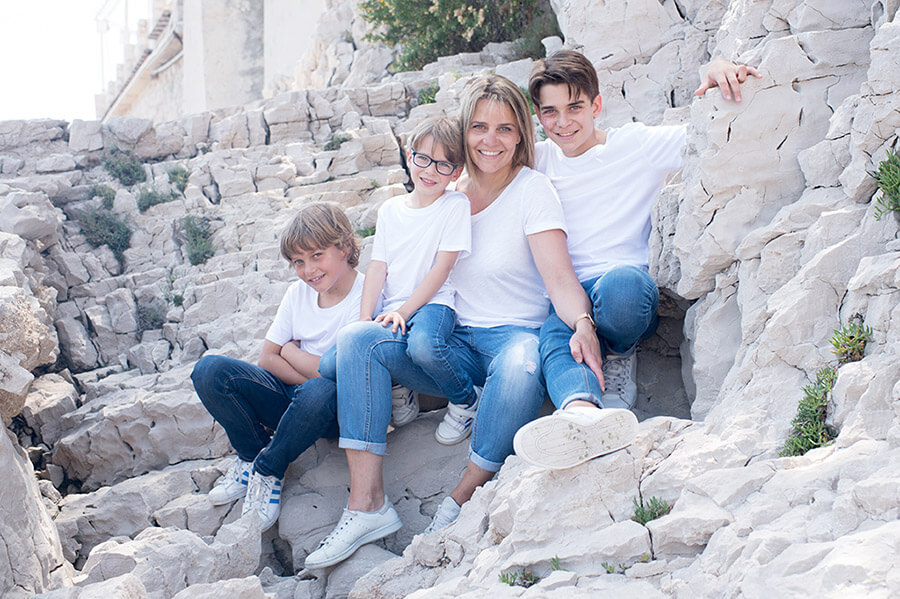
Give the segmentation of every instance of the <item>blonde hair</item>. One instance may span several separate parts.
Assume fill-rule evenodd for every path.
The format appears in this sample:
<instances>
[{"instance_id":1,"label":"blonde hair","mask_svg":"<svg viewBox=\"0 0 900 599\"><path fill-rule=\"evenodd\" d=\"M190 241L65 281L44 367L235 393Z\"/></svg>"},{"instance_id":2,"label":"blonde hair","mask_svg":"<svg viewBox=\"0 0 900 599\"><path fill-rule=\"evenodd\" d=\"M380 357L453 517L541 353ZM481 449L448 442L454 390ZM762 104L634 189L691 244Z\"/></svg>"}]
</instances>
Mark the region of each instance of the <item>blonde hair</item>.
<instances>
[{"instance_id":1,"label":"blonde hair","mask_svg":"<svg viewBox=\"0 0 900 599\"><path fill-rule=\"evenodd\" d=\"M526 166L533 169L535 152L534 143L534 129L527 101L521 90L511 81L503 76L491 74L471 80L465 87L461 101L460 116L464 142L472 122L475 109L479 100L488 100L503 103L511 109L514 115L521 139L513 156L512 167ZM466 149L466 166L470 174L474 172L467 148Z\"/></svg>"},{"instance_id":2,"label":"blonde hair","mask_svg":"<svg viewBox=\"0 0 900 599\"><path fill-rule=\"evenodd\" d=\"M447 161L458 166L465 164L465 154L462 135L458 119L440 115L434 115L423 120L415 127L410 137L408 146L411 151L416 151L423 139L430 136L435 143L439 143L442 147Z\"/></svg>"},{"instance_id":3,"label":"blonde hair","mask_svg":"<svg viewBox=\"0 0 900 599\"><path fill-rule=\"evenodd\" d=\"M280 250L283 257L289 261L298 248L305 251L324 249L333 246L347 253L347 261L350 266L355 268L359 262L360 246L359 241L346 215L341 207L331 202L313 202L302 207L281 235Z\"/></svg>"}]
</instances>

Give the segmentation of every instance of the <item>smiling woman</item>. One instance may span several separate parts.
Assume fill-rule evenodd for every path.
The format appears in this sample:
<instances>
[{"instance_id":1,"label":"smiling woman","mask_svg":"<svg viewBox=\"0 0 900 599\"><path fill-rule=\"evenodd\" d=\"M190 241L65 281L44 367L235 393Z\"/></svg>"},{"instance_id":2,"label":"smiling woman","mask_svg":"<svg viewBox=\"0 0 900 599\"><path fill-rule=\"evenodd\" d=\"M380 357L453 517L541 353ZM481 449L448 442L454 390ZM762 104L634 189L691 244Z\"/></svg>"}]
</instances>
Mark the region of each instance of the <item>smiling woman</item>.
<instances>
[{"instance_id":1,"label":"smiling woman","mask_svg":"<svg viewBox=\"0 0 900 599\"><path fill-rule=\"evenodd\" d=\"M0 65L0 77L7 93L0 95L0 120L48 118L73 119L96 119L94 96L102 87L100 49L95 16L104 0L86 0L78 3L65 0L45 0L41 2L3 2L0 6L0 56L21 58L4 60Z\"/></svg>"}]
</instances>

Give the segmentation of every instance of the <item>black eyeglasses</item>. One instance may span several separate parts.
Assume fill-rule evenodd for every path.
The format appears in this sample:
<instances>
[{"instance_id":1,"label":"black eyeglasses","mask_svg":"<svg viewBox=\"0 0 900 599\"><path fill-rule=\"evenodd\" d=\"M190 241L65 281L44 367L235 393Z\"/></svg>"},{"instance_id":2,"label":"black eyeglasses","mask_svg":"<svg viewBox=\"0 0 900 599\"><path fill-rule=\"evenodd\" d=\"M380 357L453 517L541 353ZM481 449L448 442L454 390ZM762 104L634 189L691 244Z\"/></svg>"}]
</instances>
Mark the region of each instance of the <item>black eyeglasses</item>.
<instances>
[{"instance_id":1,"label":"black eyeglasses","mask_svg":"<svg viewBox=\"0 0 900 599\"><path fill-rule=\"evenodd\" d=\"M420 168L427 168L433 163L438 174L446 176L451 176L458 165L445 161L438 161L423 153L413 151L411 152L413 164Z\"/></svg>"}]
</instances>

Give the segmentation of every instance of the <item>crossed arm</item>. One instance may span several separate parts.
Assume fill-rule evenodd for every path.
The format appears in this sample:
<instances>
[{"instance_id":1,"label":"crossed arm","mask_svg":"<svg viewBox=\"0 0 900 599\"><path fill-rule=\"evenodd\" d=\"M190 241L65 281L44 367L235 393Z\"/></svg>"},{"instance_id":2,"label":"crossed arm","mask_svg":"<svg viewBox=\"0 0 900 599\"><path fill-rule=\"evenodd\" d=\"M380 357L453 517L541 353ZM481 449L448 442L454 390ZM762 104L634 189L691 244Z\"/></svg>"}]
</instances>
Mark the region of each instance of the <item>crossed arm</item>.
<instances>
[{"instance_id":1,"label":"crossed arm","mask_svg":"<svg viewBox=\"0 0 900 599\"><path fill-rule=\"evenodd\" d=\"M318 366L320 357L300 349L300 344L296 341L291 341L282 346L268 340L264 340L263 348L257 362L258 366L270 372L286 384L295 385L301 384L312 378L318 377Z\"/></svg>"}]
</instances>

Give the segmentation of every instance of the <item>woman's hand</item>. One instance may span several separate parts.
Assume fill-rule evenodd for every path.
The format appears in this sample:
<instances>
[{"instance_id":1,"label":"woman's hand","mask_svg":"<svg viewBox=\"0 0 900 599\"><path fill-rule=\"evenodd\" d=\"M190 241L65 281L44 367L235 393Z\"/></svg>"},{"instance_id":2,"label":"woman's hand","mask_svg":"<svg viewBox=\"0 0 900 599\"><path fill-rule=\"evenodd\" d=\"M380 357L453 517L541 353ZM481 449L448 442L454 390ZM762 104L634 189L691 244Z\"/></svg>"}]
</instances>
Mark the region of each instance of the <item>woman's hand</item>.
<instances>
[{"instance_id":1,"label":"woman's hand","mask_svg":"<svg viewBox=\"0 0 900 599\"><path fill-rule=\"evenodd\" d=\"M406 335L406 319L399 311L392 311L380 315L375 318L375 322L380 322L384 328L392 324L392 332L396 333L399 327L401 334Z\"/></svg>"},{"instance_id":2,"label":"woman's hand","mask_svg":"<svg viewBox=\"0 0 900 599\"><path fill-rule=\"evenodd\" d=\"M736 103L741 101L740 85L751 75L761 79L762 75L756 68L745 65L737 65L725 59L720 59L709 63L700 87L695 91L695 95L700 96L713 87L718 87L724 99L729 100L733 98Z\"/></svg>"},{"instance_id":3,"label":"woman's hand","mask_svg":"<svg viewBox=\"0 0 900 599\"><path fill-rule=\"evenodd\" d=\"M598 337L594 328L587 319L579 319L575 324L575 329L569 343L570 351L575 361L587 365L596 376L599 382L601 390L605 392L605 381L602 372L602 354Z\"/></svg>"}]
</instances>

